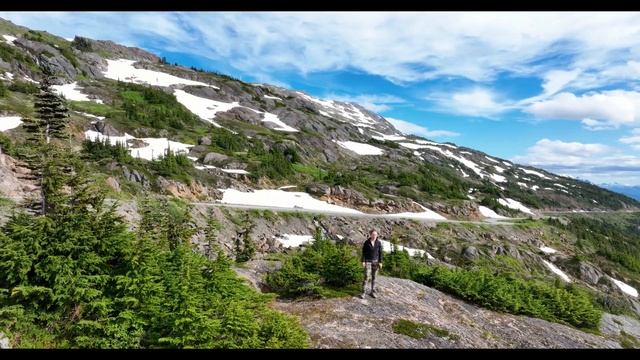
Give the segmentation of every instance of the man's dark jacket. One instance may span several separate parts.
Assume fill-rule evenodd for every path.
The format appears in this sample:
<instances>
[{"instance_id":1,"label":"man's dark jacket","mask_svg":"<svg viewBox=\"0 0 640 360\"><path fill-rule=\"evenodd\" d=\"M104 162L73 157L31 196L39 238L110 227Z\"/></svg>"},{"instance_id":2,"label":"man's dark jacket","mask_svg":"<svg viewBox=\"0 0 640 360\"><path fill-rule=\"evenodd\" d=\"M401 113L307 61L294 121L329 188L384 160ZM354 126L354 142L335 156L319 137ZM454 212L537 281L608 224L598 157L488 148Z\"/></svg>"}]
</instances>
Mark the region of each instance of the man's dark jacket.
<instances>
[{"instance_id":1,"label":"man's dark jacket","mask_svg":"<svg viewBox=\"0 0 640 360\"><path fill-rule=\"evenodd\" d=\"M370 239L367 239L363 245L361 262L375 262L382 263L382 244L380 240L376 239L373 245Z\"/></svg>"}]
</instances>

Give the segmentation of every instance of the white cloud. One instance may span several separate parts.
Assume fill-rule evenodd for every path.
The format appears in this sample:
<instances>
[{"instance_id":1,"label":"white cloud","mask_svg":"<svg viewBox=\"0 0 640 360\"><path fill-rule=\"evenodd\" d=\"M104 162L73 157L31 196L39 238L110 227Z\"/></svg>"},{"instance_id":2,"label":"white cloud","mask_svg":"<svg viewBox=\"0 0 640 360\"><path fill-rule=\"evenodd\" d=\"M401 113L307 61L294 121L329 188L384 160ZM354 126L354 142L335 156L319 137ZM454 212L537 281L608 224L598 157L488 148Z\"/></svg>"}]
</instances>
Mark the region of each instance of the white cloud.
<instances>
[{"instance_id":1,"label":"white cloud","mask_svg":"<svg viewBox=\"0 0 640 360\"><path fill-rule=\"evenodd\" d=\"M547 100L535 102L524 109L538 118L545 119L558 119L579 120L590 129L605 128L616 128L623 125L635 125L640 124L640 92L623 90L611 90L600 92L588 93L577 96L571 93L565 92L560 93Z\"/></svg>"},{"instance_id":2,"label":"white cloud","mask_svg":"<svg viewBox=\"0 0 640 360\"><path fill-rule=\"evenodd\" d=\"M503 71L527 75L545 74L557 67L556 55L567 55L566 67L572 69L581 68L587 73L601 73L600 77L617 76L615 71L609 74L604 70L637 58L640 54L640 13L518 12L417 13L413 12L321 12L274 12L100 13L3 12L0 16L24 25L46 30L68 37L77 34L123 42L140 43L140 35L156 36L177 51L188 52L215 59L227 59L241 71L270 73L275 70L296 71L303 73L344 69L356 69L400 82L409 82L443 76L460 76L476 81L490 80ZM562 79L548 81L548 87L555 87Z\"/></svg>"},{"instance_id":3,"label":"white cloud","mask_svg":"<svg viewBox=\"0 0 640 360\"><path fill-rule=\"evenodd\" d=\"M367 94L355 96L345 95L328 94L322 98L346 102L351 102L356 103L373 112L380 113L392 109L392 104L402 104L407 102L403 99L393 95L383 94L379 95Z\"/></svg>"},{"instance_id":4,"label":"white cloud","mask_svg":"<svg viewBox=\"0 0 640 360\"><path fill-rule=\"evenodd\" d=\"M474 87L451 94L445 93L438 93L432 94L425 99L434 101L436 105L436 111L464 115L492 118L501 113L511 108L509 104L498 99L498 96L492 90L479 87Z\"/></svg>"},{"instance_id":5,"label":"white cloud","mask_svg":"<svg viewBox=\"0 0 640 360\"><path fill-rule=\"evenodd\" d=\"M398 119L392 118L386 118L393 126L401 132L405 134L413 134L429 138L442 137L453 137L461 135L456 132L445 130L429 130L428 128L417 125L413 123Z\"/></svg>"},{"instance_id":6,"label":"white cloud","mask_svg":"<svg viewBox=\"0 0 640 360\"><path fill-rule=\"evenodd\" d=\"M560 91L577 78L583 72L579 69L575 69L570 71L560 70L553 70L546 73L543 77L543 85L542 83L543 92L539 95L524 99L518 102L518 105L524 105L546 99Z\"/></svg>"},{"instance_id":7,"label":"white cloud","mask_svg":"<svg viewBox=\"0 0 640 360\"><path fill-rule=\"evenodd\" d=\"M595 183L602 183L618 181L624 181L628 183L640 184L640 157L628 155L617 149L607 145L594 143L566 142L558 140L542 139L530 147L525 155L512 157L511 161L543 168L548 171L555 173L562 173L575 178L587 179Z\"/></svg>"}]
</instances>

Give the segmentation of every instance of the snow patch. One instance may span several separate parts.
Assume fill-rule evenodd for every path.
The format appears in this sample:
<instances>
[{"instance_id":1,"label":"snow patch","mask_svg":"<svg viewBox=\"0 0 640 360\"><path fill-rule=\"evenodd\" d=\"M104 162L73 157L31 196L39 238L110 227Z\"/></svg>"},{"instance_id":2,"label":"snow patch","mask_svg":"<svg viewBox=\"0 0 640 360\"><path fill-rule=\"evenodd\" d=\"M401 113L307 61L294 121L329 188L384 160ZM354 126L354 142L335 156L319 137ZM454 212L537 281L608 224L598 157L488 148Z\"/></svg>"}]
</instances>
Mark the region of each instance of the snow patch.
<instances>
[{"instance_id":1,"label":"snow patch","mask_svg":"<svg viewBox=\"0 0 640 360\"><path fill-rule=\"evenodd\" d=\"M298 186L294 185L289 185L287 186L282 186L277 189L280 190L291 188L295 188Z\"/></svg>"},{"instance_id":2,"label":"snow patch","mask_svg":"<svg viewBox=\"0 0 640 360\"><path fill-rule=\"evenodd\" d=\"M265 98L270 99L278 100L282 100L281 98L273 96L265 95L264 96Z\"/></svg>"},{"instance_id":3,"label":"snow patch","mask_svg":"<svg viewBox=\"0 0 640 360\"><path fill-rule=\"evenodd\" d=\"M522 171L528 174L535 175L539 177L545 179L550 180L552 179L539 172L533 170L523 169L525 168L520 168Z\"/></svg>"},{"instance_id":4,"label":"snow patch","mask_svg":"<svg viewBox=\"0 0 640 360\"><path fill-rule=\"evenodd\" d=\"M554 249L546 246L539 247L541 251L547 254L552 254L557 252L558 251Z\"/></svg>"},{"instance_id":5,"label":"snow patch","mask_svg":"<svg viewBox=\"0 0 640 360\"><path fill-rule=\"evenodd\" d=\"M399 141L404 140L407 138L403 136L393 135L388 135L380 133L381 132L373 131L375 132L380 135L378 136L371 136L375 139L383 141L387 140L392 141Z\"/></svg>"},{"instance_id":6,"label":"snow patch","mask_svg":"<svg viewBox=\"0 0 640 360\"><path fill-rule=\"evenodd\" d=\"M553 264L545 260L543 260L544 264L554 273L560 277L560 278L566 282L571 282L571 280L567 274L566 274L558 268Z\"/></svg>"},{"instance_id":7,"label":"snow patch","mask_svg":"<svg viewBox=\"0 0 640 360\"><path fill-rule=\"evenodd\" d=\"M356 126L370 127L378 122L369 115L364 113L357 107L352 104L344 104L331 100L322 100L312 97L301 92L296 91L297 94L304 99L315 103L321 106L324 109L318 110L321 114L328 117L335 118L336 115L348 120Z\"/></svg>"},{"instance_id":8,"label":"snow patch","mask_svg":"<svg viewBox=\"0 0 640 360\"><path fill-rule=\"evenodd\" d=\"M417 203L415 203L419 206L425 211L417 213L410 212L406 212L394 214L390 214L387 216L391 217L412 218L417 219L440 220L446 220L446 218L427 208Z\"/></svg>"},{"instance_id":9,"label":"snow patch","mask_svg":"<svg viewBox=\"0 0 640 360\"><path fill-rule=\"evenodd\" d=\"M374 146L368 144L350 141L339 141L333 140L342 147L352 151L359 155L381 155L385 152L383 150Z\"/></svg>"},{"instance_id":10,"label":"snow patch","mask_svg":"<svg viewBox=\"0 0 640 360\"><path fill-rule=\"evenodd\" d=\"M5 131L16 128L17 127L22 123L21 117L17 116L3 116L5 117L0 117L0 131Z\"/></svg>"},{"instance_id":11,"label":"snow patch","mask_svg":"<svg viewBox=\"0 0 640 360\"><path fill-rule=\"evenodd\" d=\"M538 185L534 185L530 188L534 191L535 191L540 187Z\"/></svg>"},{"instance_id":12,"label":"snow patch","mask_svg":"<svg viewBox=\"0 0 640 360\"><path fill-rule=\"evenodd\" d=\"M519 202L510 198L506 198L508 199L498 199L498 202L502 205L508 207L512 209L518 210L522 212L534 215L532 211L528 208L523 205Z\"/></svg>"},{"instance_id":13,"label":"snow patch","mask_svg":"<svg viewBox=\"0 0 640 360\"><path fill-rule=\"evenodd\" d=\"M168 149L175 153L188 153L190 148L194 146L194 145L171 141L166 138L140 138L138 139L126 133L124 136L108 136L92 130L85 131L85 137L93 141L103 141L103 139L107 139L111 145L115 145L119 143L123 144L128 150L133 157L149 160L159 159L164 156ZM142 140L147 146L136 148L130 148L127 141L133 139Z\"/></svg>"},{"instance_id":14,"label":"snow patch","mask_svg":"<svg viewBox=\"0 0 640 360\"><path fill-rule=\"evenodd\" d=\"M494 166L494 167L499 173L503 173L506 169L502 168L498 166Z\"/></svg>"},{"instance_id":15,"label":"snow patch","mask_svg":"<svg viewBox=\"0 0 640 360\"><path fill-rule=\"evenodd\" d=\"M3 74L0 74L0 79L11 81L13 81L14 76L13 73L7 72L5 72L3 76Z\"/></svg>"},{"instance_id":16,"label":"snow patch","mask_svg":"<svg viewBox=\"0 0 640 360\"><path fill-rule=\"evenodd\" d=\"M480 212L484 217L498 219L507 219L509 218L499 215L492 210L484 206L479 206L479 210Z\"/></svg>"},{"instance_id":17,"label":"snow patch","mask_svg":"<svg viewBox=\"0 0 640 360\"><path fill-rule=\"evenodd\" d=\"M424 145L420 145L412 143L402 142L398 144L400 145L413 150L428 148L430 146Z\"/></svg>"},{"instance_id":18,"label":"snow patch","mask_svg":"<svg viewBox=\"0 0 640 360\"><path fill-rule=\"evenodd\" d=\"M264 122L270 122L275 123L278 127L273 129L275 130L286 132L298 132L298 130L286 124L279 119L277 115L267 112L263 112L264 116L262 120Z\"/></svg>"},{"instance_id":19,"label":"snow patch","mask_svg":"<svg viewBox=\"0 0 640 360\"><path fill-rule=\"evenodd\" d=\"M485 156L486 159L492 162L496 163L500 163L499 161L491 158L487 156Z\"/></svg>"},{"instance_id":20,"label":"snow patch","mask_svg":"<svg viewBox=\"0 0 640 360\"><path fill-rule=\"evenodd\" d=\"M461 163L465 166L473 171L482 178L485 176L478 167L475 163L463 157L454 155L451 151L442 149L438 147L426 145L425 148L437 151L448 157L449 157Z\"/></svg>"},{"instance_id":21,"label":"snow patch","mask_svg":"<svg viewBox=\"0 0 640 360\"><path fill-rule=\"evenodd\" d=\"M457 149L457 147L449 144L439 143L430 141L422 140L415 140L413 141L419 144L433 145L438 146L445 146L450 148ZM471 155L473 154L469 152L468 152L463 152Z\"/></svg>"},{"instance_id":22,"label":"snow patch","mask_svg":"<svg viewBox=\"0 0 640 360\"><path fill-rule=\"evenodd\" d=\"M306 244L310 243L314 240L313 236L309 235L282 234L278 236L274 236L275 239L282 244L282 246L286 248L297 247L301 246L302 244Z\"/></svg>"},{"instance_id":23,"label":"snow patch","mask_svg":"<svg viewBox=\"0 0 640 360\"><path fill-rule=\"evenodd\" d=\"M638 292L636 289L629 285L619 280L612 278L611 279L615 285L619 287L621 291L633 297L638 297Z\"/></svg>"},{"instance_id":24,"label":"snow patch","mask_svg":"<svg viewBox=\"0 0 640 360\"><path fill-rule=\"evenodd\" d=\"M2 35L2 36L5 40L5 42L11 45L15 45L14 42L17 38L13 36L5 34Z\"/></svg>"},{"instance_id":25,"label":"snow patch","mask_svg":"<svg viewBox=\"0 0 640 360\"><path fill-rule=\"evenodd\" d=\"M223 192L222 203L233 204L238 204L255 206L274 207L289 209L301 208L302 209L341 213L362 214L360 211L348 208L330 204L326 202L318 200L303 192L289 192L280 190L264 189L251 192L242 192L235 189L218 189Z\"/></svg>"},{"instance_id":26,"label":"snow patch","mask_svg":"<svg viewBox=\"0 0 640 360\"><path fill-rule=\"evenodd\" d=\"M410 256L414 257L415 256L422 256L426 255L429 259L433 260L435 258L427 252L423 250L419 249L409 248L398 244L397 246L396 244L396 250L399 251L407 250ZM380 240L382 244L382 248L384 252L391 252L392 248L392 244L388 241L384 240Z\"/></svg>"},{"instance_id":27,"label":"snow patch","mask_svg":"<svg viewBox=\"0 0 640 360\"><path fill-rule=\"evenodd\" d=\"M174 76L166 73L145 69L140 69L133 66L136 61L134 60L122 59L114 60L106 59L108 66L107 71L103 72L104 76L110 79L141 84L142 83L158 86L162 86L166 87L177 84L192 85L209 86L216 89L220 89L218 87L201 82L186 79Z\"/></svg>"},{"instance_id":28,"label":"snow patch","mask_svg":"<svg viewBox=\"0 0 640 360\"><path fill-rule=\"evenodd\" d=\"M495 174L489 174L490 178L497 182L507 182L507 180L504 176Z\"/></svg>"},{"instance_id":29,"label":"snow patch","mask_svg":"<svg viewBox=\"0 0 640 360\"><path fill-rule=\"evenodd\" d=\"M61 85L53 85L51 86L58 95L64 96L67 100L80 101L92 101L102 103L102 101L95 99L91 99L85 94L81 92L81 88L78 86L77 82L73 82L73 83Z\"/></svg>"},{"instance_id":30,"label":"snow patch","mask_svg":"<svg viewBox=\"0 0 640 360\"><path fill-rule=\"evenodd\" d=\"M185 106L188 110L202 119L212 124L217 127L222 127L213 120L217 112L224 112L236 107L240 107L239 102L228 103L200 97L188 93L183 90L177 89L173 91L178 102Z\"/></svg>"}]
</instances>

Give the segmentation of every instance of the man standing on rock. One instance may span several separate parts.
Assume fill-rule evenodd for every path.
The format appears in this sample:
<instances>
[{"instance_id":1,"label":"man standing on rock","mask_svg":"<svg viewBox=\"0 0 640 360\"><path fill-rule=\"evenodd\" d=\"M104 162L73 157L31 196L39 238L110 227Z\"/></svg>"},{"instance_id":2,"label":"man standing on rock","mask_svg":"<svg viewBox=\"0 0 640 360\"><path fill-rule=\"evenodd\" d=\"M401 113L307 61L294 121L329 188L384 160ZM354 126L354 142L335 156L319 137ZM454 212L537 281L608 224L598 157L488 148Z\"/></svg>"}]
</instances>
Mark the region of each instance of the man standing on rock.
<instances>
[{"instance_id":1,"label":"man standing on rock","mask_svg":"<svg viewBox=\"0 0 640 360\"><path fill-rule=\"evenodd\" d=\"M371 297L376 298L375 279L378 269L382 267L382 245L381 241L377 239L378 235L375 230L371 230L368 239L364 242L362 250L362 257L361 259L364 270L364 277L362 289L361 299L364 299L366 294L366 288L367 282L371 281L371 291L370 293Z\"/></svg>"}]
</instances>

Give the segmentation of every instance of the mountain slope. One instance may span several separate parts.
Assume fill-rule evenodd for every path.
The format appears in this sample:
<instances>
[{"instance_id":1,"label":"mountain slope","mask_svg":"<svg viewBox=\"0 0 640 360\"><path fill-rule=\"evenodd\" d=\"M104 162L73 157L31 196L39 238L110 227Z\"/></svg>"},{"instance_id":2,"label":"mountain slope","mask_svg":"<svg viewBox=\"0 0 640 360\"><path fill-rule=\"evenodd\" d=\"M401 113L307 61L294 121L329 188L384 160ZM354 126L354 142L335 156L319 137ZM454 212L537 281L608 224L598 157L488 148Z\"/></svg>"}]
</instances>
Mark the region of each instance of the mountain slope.
<instances>
[{"instance_id":1,"label":"mountain slope","mask_svg":"<svg viewBox=\"0 0 640 360\"><path fill-rule=\"evenodd\" d=\"M56 89L70 100L77 126L76 140L112 135L111 142L122 141L128 145L132 156L149 160L160 156L168 149L187 152L197 167L182 179L198 179L204 186L246 188L273 188L290 184L324 200L366 212L420 212L422 206L439 212L446 217L482 218L488 213L478 209L478 203L504 216L532 215L540 210L605 210L638 209L637 201L590 184L496 158L475 150L446 143L440 143L401 133L382 117L356 104L318 99L300 92L262 84L248 84L226 76L163 63L160 58L143 50L121 46L108 41L99 41L78 37L71 42L44 32L31 31L2 20L0 28L8 40L0 44L2 58L0 69L9 91L0 104L4 116L28 116L30 112L29 84L41 77L36 63L57 71L59 84ZM141 163L139 172L148 173L151 188L162 182ZM125 170L115 178L119 183L128 181ZM14 139L20 141L19 128L11 132ZM133 109L142 105L142 114Z\"/></svg>"}]
</instances>

